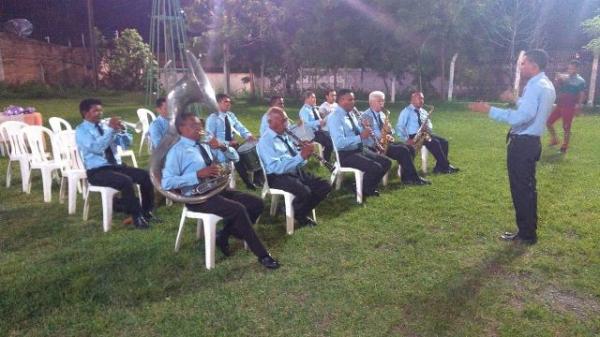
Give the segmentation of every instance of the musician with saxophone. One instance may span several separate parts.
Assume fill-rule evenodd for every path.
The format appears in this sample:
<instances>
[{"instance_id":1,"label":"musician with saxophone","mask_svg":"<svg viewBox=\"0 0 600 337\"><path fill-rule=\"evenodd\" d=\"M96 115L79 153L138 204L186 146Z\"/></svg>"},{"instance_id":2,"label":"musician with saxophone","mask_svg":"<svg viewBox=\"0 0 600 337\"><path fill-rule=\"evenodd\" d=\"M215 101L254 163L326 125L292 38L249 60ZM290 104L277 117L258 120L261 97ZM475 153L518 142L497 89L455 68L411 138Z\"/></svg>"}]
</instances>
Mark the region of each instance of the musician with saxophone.
<instances>
[{"instance_id":1,"label":"musician with saxophone","mask_svg":"<svg viewBox=\"0 0 600 337\"><path fill-rule=\"evenodd\" d=\"M383 154L397 161L401 170L401 179L404 184L413 185L423 185L430 184L429 181L419 176L413 162L415 152L413 148L407 145L399 143L394 144L393 130L389 120L389 112L384 112L385 100L385 94L380 91L374 91L369 94L369 108L362 113L362 119L367 121L374 133L374 137L364 140L364 144L373 151Z\"/></svg>"},{"instance_id":2,"label":"musician with saxophone","mask_svg":"<svg viewBox=\"0 0 600 337\"><path fill-rule=\"evenodd\" d=\"M258 144L258 151L266 172L268 181L270 187L283 190L292 193L295 197L293 203L295 220L299 226L315 226L316 222L307 215L329 194L331 187L328 182L303 170L309 156L314 155L314 147L312 143L308 142L296 145L288 136L288 117L285 111L278 107L271 107L268 112L269 129L262 134ZM299 152L295 146L301 146Z\"/></svg>"},{"instance_id":3,"label":"musician with saxophone","mask_svg":"<svg viewBox=\"0 0 600 337\"><path fill-rule=\"evenodd\" d=\"M299 110L299 118L302 120L303 124L311 128L314 133L314 140L323 146L323 156L325 160L329 161L333 150L333 146L329 132L324 130L326 123L325 119L321 118L319 110L315 103L317 102L315 93L311 90L308 90L303 93L304 103L303 107Z\"/></svg>"},{"instance_id":4,"label":"musician with saxophone","mask_svg":"<svg viewBox=\"0 0 600 337\"><path fill-rule=\"evenodd\" d=\"M166 99L162 97L156 100L156 105L155 109L158 114L157 118L150 124L148 132L150 136L150 139L153 150L159 145L161 140L168 130L169 124L168 112L167 108Z\"/></svg>"},{"instance_id":5,"label":"musician with saxophone","mask_svg":"<svg viewBox=\"0 0 600 337\"><path fill-rule=\"evenodd\" d=\"M391 161L383 155L378 154L370 151L363 151L363 141L371 136L372 129L360 124L354 112L355 108L355 100L354 93L349 89L341 89L338 93L338 106L333 114L330 114L327 119L327 125L334 145L338 152L341 166L356 168L364 172L363 185L363 196L379 196L377 186L391 166Z\"/></svg>"},{"instance_id":6,"label":"musician with saxophone","mask_svg":"<svg viewBox=\"0 0 600 337\"><path fill-rule=\"evenodd\" d=\"M239 159L237 152L227 144L223 144L213 137L208 143L201 143L204 132L203 126L200 120L194 113L185 112L176 117L175 124L178 132L181 136L178 142L172 146L166 156L165 164L162 173L161 187L166 190L179 189L184 196L191 196L198 185L220 175L222 169L215 160L225 158L235 161ZM251 250L258 258L259 263L270 269L277 269L280 263L271 257L255 232L252 226L263 211L264 205L261 199L251 194L230 190L224 190L199 204L186 204L187 208L193 211L216 214L224 219L224 229L217 234L216 244L225 256L230 256L229 244L228 242L231 235L245 241Z\"/></svg>"},{"instance_id":7,"label":"musician with saxophone","mask_svg":"<svg viewBox=\"0 0 600 337\"><path fill-rule=\"evenodd\" d=\"M123 131L124 125L118 117L111 117L108 123L100 123L103 113L101 100L90 98L81 101L79 106L81 115L84 120L76 129L76 142L84 163L88 180L91 185L111 187L121 192L121 202L125 212L132 216L135 227L139 229L149 229L149 221L155 219L152 213L154 205L154 189L146 170L123 165L117 151L117 146L128 148L132 141L131 135ZM142 205L134 192L134 184L139 184L141 193Z\"/></svg>"},{"instance_id":8,"label":"musician with saxophone","mask_svg":"<svg viewBox=\"0 0 600 337\"><path fill-rule=\"evenodd\" d=\"M459 169L450 165L448 158L449 145L447 140L432 133L432 124L427 111L423 109L424 103L424 95L421 91L416 91L411 94L410 101L411 104L401 111L396 127L396 132L404 142L405 141L408 145L415 146L415 137L418 133L420 138L423 133L427 133L427 139L422 143L436 159L436 165L433 170L434 173L451 174L459 171Z\"/></svg>"}]
</instances>

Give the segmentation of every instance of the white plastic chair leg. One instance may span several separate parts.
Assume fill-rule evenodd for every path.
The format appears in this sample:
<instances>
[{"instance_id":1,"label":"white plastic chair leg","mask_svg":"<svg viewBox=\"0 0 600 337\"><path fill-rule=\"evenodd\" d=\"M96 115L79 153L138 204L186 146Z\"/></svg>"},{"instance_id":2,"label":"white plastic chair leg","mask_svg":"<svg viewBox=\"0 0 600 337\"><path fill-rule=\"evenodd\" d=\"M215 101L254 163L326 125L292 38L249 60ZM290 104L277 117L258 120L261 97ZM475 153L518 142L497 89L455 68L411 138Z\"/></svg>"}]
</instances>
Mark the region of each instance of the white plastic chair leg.
<instances>
[{"instance_id":1,"label":"white plastic chair leg","mask_svg":"<svg viewBox=\"0 0 600 337\"><path fill-rule=\"evenodd\" d=\"M186 208L183 209L182 213L179 226L178 233L176 239L174 252L178 252L180 247L183 230L185 223L187 212Z\"/></svg>"},{"instance_id":2,"label":"white plastic chair leg","mask_svg":"<svg viewBox=\"0 0 600 337\"><path fill-rule=\"evenodd\" d=\"M429 152L425 146L422 146L421 149L421 161L422 159L421 169L423 173L427 173L428 162L428 158Z\"/></svg>"},{"instance_id":3,"label":"white plastic chair leg","mask_svg":"<svg viewBox=\"0 0 600 337\"><path fill-rule=\"evenodd\" d=\"M30 193L30 172L29 163L27 159L20 159L19 162L21 176L22 182L22 191L28 194Z\"/></svg>"},{"instance_id":4,"label":"white plastic chair leg","mask_svg":"<svg viewBox=\"0 0 600 337\"><path fill-rule=\"evenodd\" d=\"M356 172L355 175L356 191L356 195L357 203L362 204L363 198L363 183L364 173L362 172Z\"/></svg>"},{"instance_id":5,"label":"white plastic chair leg","mask_svg":"<svg viewBox=\"0 0 600 337\"><path fill-rule=\"evenodd\" d=\"M203 223L202 219L198 219L197 221L196 232L196 239L198 240L202 238L203 233L202 228L203 230Z\"/></svg>"},{"instance_id":6,"label":"white plastic chair leg","mask_svg":"<svg viewBox=\"0 0 600 337\"><path fill-rule=\"evenodd\" d=\"M382 181L383 186L387 186L388 182L389 171L387 172L385 172L387 173L383 176Z\"/></svg>"},{"instance_id":7,"label":"white plastic chair leg","mask_svg":"<svg viewBox=\"0 0 600 337\"><path fill-rule=\"evenodd\" d=\"M67 178L68 177L64 176L60 179L59 198L59 202L60 204L64 204L66 190L64 185L66 184Z\"/></svg>"},{"instance_id":8,"label":"white plastic chair leg","mask_svg":"<svg viewBox=\"0 0 600 337\"><path fill-rule=\"evenodd\" d=\"M108 232L111 228L112 223L113 203L113 198L114 194L107 191L102 191L104 192L101 192L102 201L103 215L103 228L104 232Z\"/></svg>"},{"instance_id":9,"label":"white plastic chair leg","mask_svg":"<svg viewBox=\"0 0 600 337\"><path fill-rule=\"evenodd\" d=\"M338 173L336 176L336 190L339 190L341 188L343 177L343 173Z\"/></svg>"},{"instance_id":10,"label":"white plastic chair leg","mask_svg":"<svg viewBox=\"0 0 600 337\"><path fill-rule=\"evenodd\" d=\"M12 175L11 168L12 161L9 160L8 165L7 163L6 181L6 188L10 188Z\"/></svg>"},{"instance_id":11,"label":"white plastic chair leg","mask_svg":"<svg viewBox=\"0 0 600 337\"><path fill-rule=\"evenodd\" d=\"M75 214L76 210L77 191L79 183L79 179L77 179L74 177L69 177L67 178L68 198L68 214Z\"/></svg>"},{"instance_id":12,"label":"white plastic chair leg","mask_svg":"<svg viewBox=\"0 0 600 337\"><path fill-rule=\"evenodd\" d=\"M295 198L295 196L290 193L288 193L284 195L285 202L286 220L286 231L288 235L289 235L293 234L294 230L294 221L295 219L294 215L294 211L292 203Z\"/></svg>"},{"instance_id":13,"label":"white plastic chair leg","mask_svg":"<svg viewBox=\"0 0 600 337\"><path fill-rule=\"evenodd\" d=\"M279 202L279 196L281 195L273 194L272 193L271 199L270 216L274 216L276 215L278 200Z\"/></svg>"},{"instance_id":14,"label":"white plastic chair leg","mask_svg":"<svg viewBox=\"0 0 600 337\"><path fill-rule=\"evenodd\" d=\"M402 172L400 164L398 167L397 174L398 177L401 181L402 176Z\"/></svg>"},{"instance_id":15,"label":"white plastic chair leg","mask_svg":"<svg viewBox=\"0 0 600 337\"><path fill-rule=\"evenodd\" d=\"M147 136L148 135L144 132L141 137L140 145L139 149L138 154L141 154L141 152L143 148L144 143L146 140Z\"/></svg>"},{"instance_id":16,"label":"white plastic chair leg","mask_svg":"<svg viewBox=\"0 0 600 337\"><path fill-rule=\"evenodd\" d=\"M203 226L204 227L205 245L205 260L206 268L210 270L214 267L215 263L215 257L216 235L216 222L212 221L206 221Z\"/></svg>"},{"instance_id":17,"label":"white plastic chair leg","mask_svg":"<svg viewBox=\"0 0 600 337\"><path fill-rule=\"evenodd\" d=\"M46 169L41 169L42 177L43 190L44 202L48 203L51 202L51 198L52 176L52 170Z\"/></svg>"}]
</instances>

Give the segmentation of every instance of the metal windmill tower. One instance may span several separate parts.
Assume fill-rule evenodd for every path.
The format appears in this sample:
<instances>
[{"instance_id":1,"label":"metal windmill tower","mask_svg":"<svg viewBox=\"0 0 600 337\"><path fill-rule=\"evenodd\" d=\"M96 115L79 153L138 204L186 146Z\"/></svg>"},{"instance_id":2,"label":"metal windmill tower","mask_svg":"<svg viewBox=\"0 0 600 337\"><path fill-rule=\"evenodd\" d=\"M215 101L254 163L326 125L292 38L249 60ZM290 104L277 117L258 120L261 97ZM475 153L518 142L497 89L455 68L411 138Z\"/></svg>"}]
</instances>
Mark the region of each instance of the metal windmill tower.
<instances>
[{"instance_id":1,"label":"metal windmill tower","mask_svg":"<svg viewBox=\"0 0 600 337\"><path fill-rule=\"evenodd\" d=\"M145 103L149 106L160 96L167 93L181 75L189 71L186 66L184 53L186 46L185 29L185 16L180 4L180 0L153 0L150 30L150 45L152 52L156 59L157 64L151 64L147 70Z\"/></svg>"}]
</instances>

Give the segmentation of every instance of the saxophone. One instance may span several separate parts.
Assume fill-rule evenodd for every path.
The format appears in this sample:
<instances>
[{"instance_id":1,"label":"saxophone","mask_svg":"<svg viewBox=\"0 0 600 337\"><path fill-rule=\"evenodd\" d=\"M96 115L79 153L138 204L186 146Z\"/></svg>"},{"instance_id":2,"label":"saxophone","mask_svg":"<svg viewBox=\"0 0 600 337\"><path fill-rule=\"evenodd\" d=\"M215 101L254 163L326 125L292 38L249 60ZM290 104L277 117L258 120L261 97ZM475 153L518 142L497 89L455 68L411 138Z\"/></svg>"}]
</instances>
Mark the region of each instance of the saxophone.
<instances>
[{"instance_id":1,"label":"saxophone","mask_svg":"<svg viewBox=\"0 0 600 337\"><path fill-rule=\"evenodd\" d=\"M389 138L392 134L392 126L390 122L390 114L389 110L385 109L384 108L385 117L385 121L381 127L381 135L380 144L383 151L382 155L383 154L387 153L390 141L394 140Z\"/></svg>"},{"instance_id":2,"label":"saxophone","mask_svg":"<svg viewBox=\"0 0 600 337\"><path fill-rule=\"evenodd\" d=\"M435 107L431 105L431 108L425 120L422 122L420 127L415 135L413 139L413 145L416 150L421 149L422 146L425 141L431 141L431 131L428 126L430 119L431 114L434 112Z\"/></svg>"}]
</instances>

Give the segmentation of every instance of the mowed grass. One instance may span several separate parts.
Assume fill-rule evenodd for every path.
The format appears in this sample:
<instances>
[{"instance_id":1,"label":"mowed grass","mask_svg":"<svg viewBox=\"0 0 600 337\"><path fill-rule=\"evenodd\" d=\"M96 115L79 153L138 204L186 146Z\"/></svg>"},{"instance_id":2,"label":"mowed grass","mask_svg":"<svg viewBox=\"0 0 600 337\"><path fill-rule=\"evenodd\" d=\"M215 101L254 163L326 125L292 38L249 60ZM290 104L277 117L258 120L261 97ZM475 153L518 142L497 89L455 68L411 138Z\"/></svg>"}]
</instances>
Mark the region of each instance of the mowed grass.
<instances>
[{"instance_id":1,"label":"mowed grass","mask_svg":"<svg viewBox=\"0 0 600 337\"><path fill-rule=\"evenodd\" d=\"M369 198L364 205L356 205L348 177L340 191L335 191L317 209L318 227L300 229L290 236L285 234L283 217L264 214L255 228L271 252L283 265L278 271L265 270L239 242L233 242L234 256L225 259L219 252L214 270L204 269L204 242L195 240L195 224L189 219L180 252L172 252L182 205L167 207L162 202L156 212L164 221L147 231L133 230L121 224L124 215L116 214L111 232L102 233L100 199L94 195L88 222L81 221L82 199L78 200L77 215L68 216L66 204L58 204L58 184L53 185L53 202L43 203L40 173L33 173L32 195L21 193L18 169L10 189L0 186L0 336L598 336L600 332L600 148L600 117L592 114L575 119L572 146L566 157L546 146L538 166L539 218L539 244L528 248L499 241L500 232L514 229L514 217L506 175L504 138L507 127L466 111L463 105L438 105L433 120L436 132L450 140L450 161L462 170L456 175L428 175L434 184L426 187L404 187L394 174L379 198ZM0 106L11 104L36 106L45 116L62 116L75 125L81 120L77 111L78 99L9 101L0 100ZM141 96L129 94L103 98L106 115L122 115L126 120L136 121L135 110L143 100ZM239 103L232 108L251 131L257 131L259 118L267 107ZM394 123L403 104L389 106ZM328 173L314 162L309 168L326 178ZM297 118L298 104L288 104L290 117ZM7 158L0 158L0 173L6 173ZM137 156L142 166L146 166L148 155Z\"/></svg>"}]
</instances>

